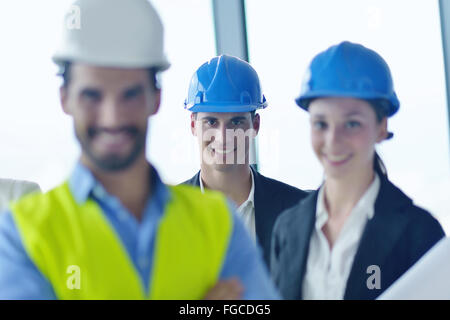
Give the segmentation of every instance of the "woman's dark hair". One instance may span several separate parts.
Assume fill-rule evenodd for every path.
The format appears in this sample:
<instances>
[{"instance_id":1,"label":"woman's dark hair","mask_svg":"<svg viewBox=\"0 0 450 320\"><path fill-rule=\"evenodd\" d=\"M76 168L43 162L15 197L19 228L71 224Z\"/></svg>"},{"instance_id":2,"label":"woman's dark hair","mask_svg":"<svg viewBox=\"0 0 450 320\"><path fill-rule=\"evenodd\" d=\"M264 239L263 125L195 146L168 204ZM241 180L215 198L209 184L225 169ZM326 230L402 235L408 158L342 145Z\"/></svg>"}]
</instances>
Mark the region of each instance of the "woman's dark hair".
<instances>
[{"instance_id":1,"label":"woman's dark hair","mask_svg":"<svg viewBox=\"0 0 450 320\"><path fill-rule=\"evenodd\" d=\"M63 87L67 87L70 81L70 71L72 62L66 61L60 65L60 71L57 73L62 77L63 81ZM153 67L154 68L148 68L148 71L151 85L154 90L158 90L160 89L160 85L157 77L158 69Z\"/></svg>"},{"instance_id":2,"label":"woman's dark hair","mask_svg":"<svg viewBox=\"0 0 450 320\"><path fill-rule=\"evenodd\" d=\"M378 124L379 123L386 117L387 117L387 111L389 107L389 103L387 100L383 99L374 99L368 101L373 108L375 112L377 120ZM374 170L379 176L383 176L387 178L387 170L383 161L377 152L375 152L374 161ZM388 133L388 139L392 137L393 133Z\"/></svg>"},{"instance_id":3,"label":"woman's dark hair","mask_svg":"<svg viewBox=\"0 0 450 320\"><path fill-rule=\"evenodd\" d=\"M385 99L370 99L372 100L367 100L367 101L373 108L375 112L376 116L378 122L380 122L387 116L389 108L389 103L390 102Z\"/></svg>"},{"instance_id":4,"label":"woman's dark hair","mask_svg":"<svg viewBox=\"0 0 450 320\"><path fill-rule=\"evenodd\" d=\"M382 159L381 158L378 154L379 153L375 152L374 161L374 170L378 175L383 177L383 176L387 178L388 177L387 172L387 170Z\"/></svg>"}]
</instances>

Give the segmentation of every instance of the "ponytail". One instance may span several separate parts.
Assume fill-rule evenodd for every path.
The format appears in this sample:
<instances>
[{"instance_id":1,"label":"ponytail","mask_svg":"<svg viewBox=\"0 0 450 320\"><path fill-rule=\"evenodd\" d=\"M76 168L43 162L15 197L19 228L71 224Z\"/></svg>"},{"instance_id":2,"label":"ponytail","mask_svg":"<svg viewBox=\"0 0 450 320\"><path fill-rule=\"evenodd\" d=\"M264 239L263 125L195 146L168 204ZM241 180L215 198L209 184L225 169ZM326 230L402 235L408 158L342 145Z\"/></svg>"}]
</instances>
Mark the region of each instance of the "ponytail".
<instances>
[{"instance_id":1,"label":"ponytail","mask_svg":"<svg viewBox=\"0 0 450 320\"><path fill-rule=\"evenodd\" d=\"M381 158L375 150L374 163L374 170L379 176L387 178L388 177L387 172L387 170Z\"/></svg>"}]
</instances>

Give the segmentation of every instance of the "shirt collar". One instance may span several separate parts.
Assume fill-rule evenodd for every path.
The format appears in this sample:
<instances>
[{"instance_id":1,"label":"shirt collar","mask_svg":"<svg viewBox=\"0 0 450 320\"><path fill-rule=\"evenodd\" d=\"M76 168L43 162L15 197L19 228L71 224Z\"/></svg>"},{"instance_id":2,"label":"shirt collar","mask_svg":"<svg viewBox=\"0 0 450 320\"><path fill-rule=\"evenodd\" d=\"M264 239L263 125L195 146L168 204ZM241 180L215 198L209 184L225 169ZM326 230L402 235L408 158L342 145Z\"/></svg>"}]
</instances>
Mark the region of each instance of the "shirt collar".
<instances>
[{"instance_id":1,"label":"shirt collar","mask_svg":"<svg viewBox=\"0 0 450 320\"><path fill-rule=\"evenodd\" d=\"M78 161L69 179L69 187L77 203L81 204L87 201L88 198L93 195L97 198L102 200L109 196L105 189L97 179L93 175L91 171ZM151 171L152 199L159 199L162 203L166 203L170 197L170 193L167 186L162 181L158 173L154 167L151 167Z\"/></svg>"},{"instance_id":2,"label":"shirt collar","mask_svg":"<svg viewBox=\"0 0 450 320\"><path fill-rule=\"evenodd\" d=\"M254 193L255 187L253 170L250 169L251 177L251 182L252 184L250 192L248 197L247 200L242 203L240 207L239 205L238 211L243 209L244 208L249 205L254 206Z\"/></svg>"},{"instance_id":3,"label":"shirt collar","mask_svg":"<svg viewBox=\"0 0 450 320\"><path fill-rule=\"evenodd\" d=\"M88 168L85 167L82 163L78 161L69 179L69 186L70 190L76 201L80 204L86 202L92 191L98 183Z\"/></svg>"},{"instance_id":4,"label":"shirt collar","mask_svg":"<svg viewBox=\"0 0 450 320\"><path fill-rule=\"evenodd\" d=\"M367 190L359 200L353 209L351 213L356 211L360 211L364 212L369 220L373 218L374 212L374 207L377 196L379 191L380 185L380 179L376 172L374 175L374 179ZM321 229L328 219L328 212L327 212L324 200L324 187L322 186L319 191L317 200L316 213L316 229Z\"/></svg>"},{"instance_id":5,"label":"shirt collar","mask_svg":"<svg viewBox=\"0 0 450 320\"><path fill-rule=\"evenodd\" d=\"M375 212L374 211L375 202L380 188L380 179L377 173L375 173L373 182L371 184L364 194L360 199L358 202L355 207L356 210L360 210L366 208L369 210L365 211L369 220L372 219Z\"/></svg>"},{"instance_id":6,"label":"shirt collar","mask_svg":"<svg viewBox=\"0 0 450 320\"><path fill-rule=\"evenodd\" d=\"M238 209L238 210L250 204L254 205L254 193L255 187L253 170L250 167L251 178L251 182L252 184L250 192L248 197L246 201L244 201ZM201 174L201 170L199 176L199 181L201 192L204 193L204 187Z\"/></svg>"},{"instance_id":7,"label":"shirt collar","mask_svg":"<svg viewBox=\"0 0 450 320\"><path fill-rule=\"evenodd\" d=\"M200 169L199 177L199 181L201 192L204 193L204 187L201 174L201 170Z\"/></svg>"},{"instance_id":8,"label":"shirt collar","mask_svg":"<svg viewBox=\"0 0 450 320\"><path fill-rule=\"evenodd\" d=\"M317 201L316 210L316 220L315 225L317 230L321 229L328 219L328 214L324 201L324 185L322 185L322 186L319 190Z\"/></svg>"}]
</instances>

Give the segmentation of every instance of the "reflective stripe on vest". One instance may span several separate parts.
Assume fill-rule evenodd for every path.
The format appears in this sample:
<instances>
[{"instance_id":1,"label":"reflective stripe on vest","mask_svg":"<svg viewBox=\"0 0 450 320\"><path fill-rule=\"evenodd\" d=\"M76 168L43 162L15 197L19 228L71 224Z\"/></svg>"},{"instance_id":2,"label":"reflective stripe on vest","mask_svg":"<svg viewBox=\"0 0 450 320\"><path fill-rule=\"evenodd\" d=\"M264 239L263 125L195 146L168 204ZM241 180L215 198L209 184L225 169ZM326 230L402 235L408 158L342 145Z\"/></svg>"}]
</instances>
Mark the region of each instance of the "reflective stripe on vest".
<instances>
[{"instance_id":1,"label":"reflective stripe on vest","mask_svg":"<svg viewBox=\"0 0 450 320\"><path fill-rule=\"evenodd\" d=\"M201 299L217 280L225 258L232 230L232 219L224 196L215 192L202 193L196 188L189 186L168 187L171 195L159 224L155 242L152 272L149 295L145 293L140 277L114 229L110 224L95 201L89 199L83 204L78 204L73 197L67 182L45 194L33 194L22 199L11 207L13 216L28 255L40 271L51 283L58 299Z\"/></svg>"}]
</instances>

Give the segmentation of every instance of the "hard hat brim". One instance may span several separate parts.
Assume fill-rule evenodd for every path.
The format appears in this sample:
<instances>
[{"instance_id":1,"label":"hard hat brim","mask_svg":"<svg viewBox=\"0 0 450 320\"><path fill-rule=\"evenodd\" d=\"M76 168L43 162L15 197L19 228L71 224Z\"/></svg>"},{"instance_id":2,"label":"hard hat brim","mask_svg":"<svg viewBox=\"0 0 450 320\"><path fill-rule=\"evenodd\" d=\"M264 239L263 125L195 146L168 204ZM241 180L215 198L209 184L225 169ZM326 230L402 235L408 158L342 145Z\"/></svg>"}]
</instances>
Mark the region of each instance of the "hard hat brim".
<instances>
[{"instance_id":1,"label":"hard hat brim","mask_svg":"<svg viewBox=\"0 0 450 320\"><path fill-rule=\"evenodd\" d=\"M186 109L192 112L207 112L220 113L243 112L250 112L258 110L256 109L261 109L266 107L266 105L262 106L248 105L223 105L213 104L209 105L207 104L203 104L201 105L196 105L189 107L190 106L185 106L185 110Z\"/></svg>"},{"instance_id":2,"label":"hard hat brim","mask_svg":"<svg viewBox=\"0 0 450 320\"><path fill-rule=\"evenodd\" d=\"M159 71L165 71L170 67L170 63L166 60L156 61L138 61L135 59L131 59L127 61L122 60L120 61L108 59L104 57L96 57L92 56L83 58L78 57L74 55L62 54L57 53L51 57L55 64L60 65L66 62L77 63L81 63L89 65L101 67L122 68L138 69L139 68L155 68Z\"/></svg>"},{"instance_id":3,"label":"hard hat brim","mask_svg":"<svg viewBox=\"0 0 450 320\"><path fill-rule=\"evenodd\" d=\"M389 105L388 116L391 116L396 113L399 108L399 100L392 101L392 96L381 94L371 93L373 94L367 94L359 92L347 92L339 91L323 90L319 90L306 94L302 95L295 99L298 106L307 111L311 100L319 98L334 97L344 97L360 99L364 100L383 99L389 101Z\"/></svg>"}]
</instances>

